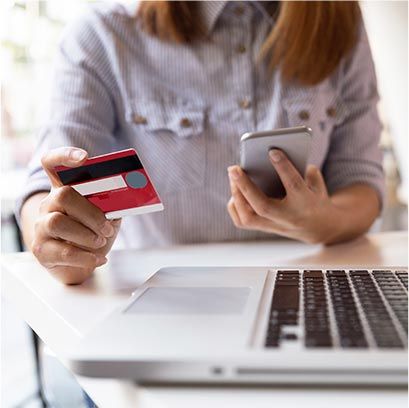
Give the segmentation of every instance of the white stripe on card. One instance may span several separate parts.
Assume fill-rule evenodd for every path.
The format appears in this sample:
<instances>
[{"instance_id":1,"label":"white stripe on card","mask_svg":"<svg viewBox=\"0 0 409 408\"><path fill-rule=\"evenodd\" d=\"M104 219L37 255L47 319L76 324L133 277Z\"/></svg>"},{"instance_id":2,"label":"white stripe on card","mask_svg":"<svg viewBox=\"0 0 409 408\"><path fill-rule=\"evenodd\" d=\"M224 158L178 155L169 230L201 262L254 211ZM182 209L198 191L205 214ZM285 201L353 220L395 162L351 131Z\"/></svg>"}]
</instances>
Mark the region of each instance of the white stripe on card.
<instances>
[{"instance_id":1,"label":"white stripe on card","mask_svg":"<svg viewBox=\"0 0 409 408\"><path fill-rule=\"evenodd\" d=\"M108 212L105 215L107 219L116 219L131 215L137 215L154 212L160 211L164 211L164 207L162 203L158 203L156 204L146 205L139 207L135 207L127 209Z\"/></svg>"},{"instance_id":2,"label":"white stripe on card","mask_svg":"<svg viewBox=\"0 0 409 408\"><path fill-rule=\"evenodd\" d=\"M118 175L113 177L101 179L79 184L73 185L71 187L84 196L101 192L115 190L121 188L127 187L127 186L122 176Z\"/></svg>"}]
</instances>

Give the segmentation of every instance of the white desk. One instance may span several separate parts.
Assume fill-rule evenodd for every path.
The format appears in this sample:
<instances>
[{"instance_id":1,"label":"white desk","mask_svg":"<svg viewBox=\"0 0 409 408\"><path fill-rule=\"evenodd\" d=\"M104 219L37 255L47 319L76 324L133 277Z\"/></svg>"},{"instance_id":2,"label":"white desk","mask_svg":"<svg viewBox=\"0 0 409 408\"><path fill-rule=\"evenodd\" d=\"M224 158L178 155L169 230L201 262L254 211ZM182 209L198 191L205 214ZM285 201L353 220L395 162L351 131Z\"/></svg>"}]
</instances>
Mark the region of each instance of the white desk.
<instances>
[{"instance_id":1,"label":"white desk","mask_svg":"<svg viewBox=\"0 0 409 408\"><path fill-rule=\"evenodd\" d=\"M2 292L15 306L21 315L58 356L63 356L73 343L130 295L132 291L160 267L175 265L200 265L263 266L267 265L286 266L295 265L324 267L346 264L356 266L407 265L408 247L407 234L397 232L371 235L346 244L325 248L286 241L218 244L178 247L156 250L132 251L119 251L111 253L109 263L98 270L93 277L81 286L66 287L52 278L35 261L30 253L6 255L2 257ZM200 408L205 407L249 407L256 408L277 406L327 408L368 406L372 408L388 406L398 408L407 406L407 394L405 390L332 388L274 387L190 387L138 386L129 381L91 379L77 376L78 381L101 408L148 407Z\"/></svg>"}]
</instances>

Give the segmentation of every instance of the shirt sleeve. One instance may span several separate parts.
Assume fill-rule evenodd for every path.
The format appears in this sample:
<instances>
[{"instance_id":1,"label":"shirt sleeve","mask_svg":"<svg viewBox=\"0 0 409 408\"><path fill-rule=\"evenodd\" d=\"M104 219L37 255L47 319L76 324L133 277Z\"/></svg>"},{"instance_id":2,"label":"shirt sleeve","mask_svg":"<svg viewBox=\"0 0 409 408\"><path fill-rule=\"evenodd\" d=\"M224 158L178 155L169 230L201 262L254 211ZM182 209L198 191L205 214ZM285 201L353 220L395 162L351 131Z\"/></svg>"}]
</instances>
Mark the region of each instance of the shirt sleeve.
<instances>
[{"instance_id":1,"label":"shirt sleeve","mask_svg":"<svg viewBox=\"0 0 409 408\"><path fill-rule=\"evenodd\" d=\"M329 150L323 168L323 172L330 195L342 188L355 184L366 184L375 189L383 207L384 195L384 178L382 162L383 157L379 144L382 127L377 110L378 95L375 70L365 29L362 25L360 37L356 46L350 57L341 63L340 102L346 115L342 123L335 127L332 133Z\"/></svg>"},{"instance_id":2,"label":"shirt sleeve","mask_svg":"<svg viewBox=\"0 0 409 408\"><path fill-rule=\"evenodd\" d=\"M105 49L98 31L102 29L99 25L98 18L94 14L80 20L66 30L62 38L58 51L56 61L53 87L51 96L50 111L47 122L40 132L37 147L29 164L27 181L17 202L15 211L17 220L20 221L20 214L22 205L27 198L37 192L50 190L50 183L41 166L41 157L51 149L62 146L75 146L87 150L90 156L106 153L114 149L116 142L114 135L115 125L115 113L112 95L105 84L113 82L108 70L104 68L106 61Z\"/></svg>"}]
</instances>

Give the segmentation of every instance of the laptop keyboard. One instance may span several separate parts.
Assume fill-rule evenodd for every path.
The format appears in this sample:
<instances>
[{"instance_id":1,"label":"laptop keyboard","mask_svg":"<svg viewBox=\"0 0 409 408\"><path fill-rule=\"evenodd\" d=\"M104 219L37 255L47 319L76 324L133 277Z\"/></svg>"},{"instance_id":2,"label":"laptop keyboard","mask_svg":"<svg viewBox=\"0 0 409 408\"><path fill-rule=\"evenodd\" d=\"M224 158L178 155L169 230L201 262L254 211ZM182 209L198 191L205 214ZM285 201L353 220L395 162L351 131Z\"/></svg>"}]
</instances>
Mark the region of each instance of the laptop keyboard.
<instances>
[{"instance_id":1,"label":"laptop keyboard","mask_svg":"<svg viewBox=\"0 0 409 408\"><path fill-rule=\"evenodd\" d=\"M371 347L399 349L407 347L408 315L408 271L380 270L279 270L276 274L274 291L272 300L265 344L268 347L277 347L302 341L306 348L367 348Z\"/></svg>"}]
</instances>

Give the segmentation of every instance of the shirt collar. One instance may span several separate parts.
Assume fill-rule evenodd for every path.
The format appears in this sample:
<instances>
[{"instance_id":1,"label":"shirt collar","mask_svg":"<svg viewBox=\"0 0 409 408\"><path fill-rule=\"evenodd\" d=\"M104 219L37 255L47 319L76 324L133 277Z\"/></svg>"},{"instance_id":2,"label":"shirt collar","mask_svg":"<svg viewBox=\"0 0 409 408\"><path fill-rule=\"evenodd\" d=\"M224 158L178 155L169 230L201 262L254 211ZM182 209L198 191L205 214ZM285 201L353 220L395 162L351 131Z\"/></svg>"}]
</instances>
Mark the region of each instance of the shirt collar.
<instances>
[{"instance_id":1,"label":"shirt collar","mask_svg":"<svg viewBox=\"0 0 409 408\"><path fill-rule=\"evenodd\" d=\"M227 1L198 1L199 9L199 14L200 16L206 32L208 35L212 31L217 20L227 3Z\"/></svg>"}]
</instances>

